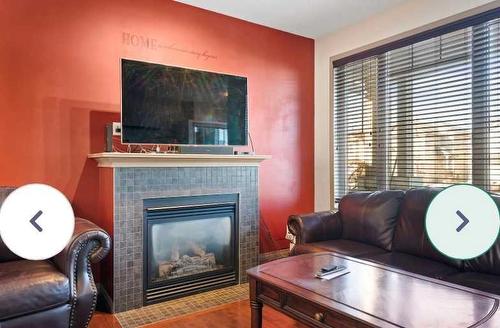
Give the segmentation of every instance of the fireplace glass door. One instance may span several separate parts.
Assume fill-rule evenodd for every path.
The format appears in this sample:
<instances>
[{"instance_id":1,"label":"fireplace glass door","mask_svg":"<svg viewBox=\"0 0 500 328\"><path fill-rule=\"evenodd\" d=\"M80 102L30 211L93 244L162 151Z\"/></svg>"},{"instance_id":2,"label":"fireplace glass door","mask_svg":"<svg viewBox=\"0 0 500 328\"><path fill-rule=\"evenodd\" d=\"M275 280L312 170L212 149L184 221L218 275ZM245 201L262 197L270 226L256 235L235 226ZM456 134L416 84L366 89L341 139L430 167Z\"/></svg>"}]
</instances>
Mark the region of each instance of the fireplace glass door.
<instances>
[{"instance_id":1,"label":"fireplace glass door","mask_svg":"<svg viewBox=\"0 0 500 328\"><path fill-rule=\"evenodd\" d=\"M152 208L145 210L147 224L145 240L147 250L145 257L147 267L145 279L146 295L153 296L162 296L161 299L170 298L200 291L221 283L236 282L237 255L236 238L236 203L210 203Z\"/></svg>"}]
</instances>

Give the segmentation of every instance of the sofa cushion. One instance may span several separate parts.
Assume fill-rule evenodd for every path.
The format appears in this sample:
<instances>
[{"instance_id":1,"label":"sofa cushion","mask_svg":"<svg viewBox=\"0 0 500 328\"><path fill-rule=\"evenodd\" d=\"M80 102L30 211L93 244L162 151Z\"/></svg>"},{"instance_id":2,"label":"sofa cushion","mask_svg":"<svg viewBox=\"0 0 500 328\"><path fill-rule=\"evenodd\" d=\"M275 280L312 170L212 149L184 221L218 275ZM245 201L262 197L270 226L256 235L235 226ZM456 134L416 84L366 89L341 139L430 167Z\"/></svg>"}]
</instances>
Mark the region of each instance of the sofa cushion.
<instances>
[{"instance_id":1,"label":"sofa cushion","mask_svg":"<svg viewBox=\"0 0 500 328\"><path fill-rule=\"evenodd\" d=\"M374 193L364 192L355 193L347 195L341 199L339 206L343 230L342 233L342 239L354 240L375 246L390 251L395 227L401 200L405 193L401 191L379 191Z\"/></svg>"},{"instance_id":2,"label":"sofa cushion","mask_svg":"<svg viewBox=\"0 0 500 328\"><path fill-rule=\"evenodd\" d=\"M34 261L20 260L0 263L0 320L2 320L48 309L68 302L70 297L70 292L68 278L57 270L51 262L47 261Z\"/></svg>"},{"instance_id":3,"label":"sofa cushion","mask_svg":"<svg viewBox=\"0 0 500 328\"><path fill-rule=\"evenodd\" d=\"M380 248L359 242L339 239L340 240L332 240L313 243L301 244L295 246L293 253L295 255L310 253L330 251L349 256L358 256L376 254L382 254L387 252Z\"/></svg>"},{"instance_id":4,"label":"sofa cushion","mask_svg":"<svg viewBox=\"0 0 500 328\"><path fill-rule=\"evenodd\" d=\"M402 253L394 252L389 253L362 257L365 258L364 259L393 267L399 269L418 274L438 279L441 279L446 276L460 272L456 268L439 262Z\"/></svg>"},{"instance_id":5,"label":"sofa cushion","mask_svg":"<svg viewBox=\"0 0 500 328\"><path fill-rule=\"evenodd\" d=\"M472 272L463 272L465 273L460 273L446 277L444 280L450 282L472 288L491 293L495 294L500 295L500 276L493 275L489 274L478 273Z\"/></svg>"},{"instance_id":6,"label":"sofa cushion","mask_svg":"<svg viewBox=\"0 0 500 328\"><path fill-rule=\"evenodd\" d=\"M462 268L462 262L445 256L440 253L434 248L429 240L425 231L425 217L428 206L432 200L442 189L440 188L419 188L417 189L411 189L407 191L402 202L398 221L396 226L393 243L393 251L409 254L429 259L450 265L456 268Z\"/></svg>"}]
</instances>

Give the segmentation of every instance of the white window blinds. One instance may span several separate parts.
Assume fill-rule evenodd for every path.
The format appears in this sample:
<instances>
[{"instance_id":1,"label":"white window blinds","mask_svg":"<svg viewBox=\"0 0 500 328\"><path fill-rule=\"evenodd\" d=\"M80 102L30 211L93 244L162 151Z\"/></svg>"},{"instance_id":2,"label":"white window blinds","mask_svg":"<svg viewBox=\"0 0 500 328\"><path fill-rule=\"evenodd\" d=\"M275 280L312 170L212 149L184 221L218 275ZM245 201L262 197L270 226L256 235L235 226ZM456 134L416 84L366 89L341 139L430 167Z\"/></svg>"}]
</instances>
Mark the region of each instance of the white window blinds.
<instances>
[{"instance_id":1,"label":"white window blinds","mask_svg":"<svg viewBox=\"0 0 500 328\"><path fill-rule=\"evenodd\" d=\"M366 58L334 66L334 102L333 106L334 136L333 194L336 201L348 192L392 189L405 189L421 186L449 185L455 183L471 183L490 191L500 192L500 19L493 19L485 22L464 28Z\"/></svg>"}]
</instances>

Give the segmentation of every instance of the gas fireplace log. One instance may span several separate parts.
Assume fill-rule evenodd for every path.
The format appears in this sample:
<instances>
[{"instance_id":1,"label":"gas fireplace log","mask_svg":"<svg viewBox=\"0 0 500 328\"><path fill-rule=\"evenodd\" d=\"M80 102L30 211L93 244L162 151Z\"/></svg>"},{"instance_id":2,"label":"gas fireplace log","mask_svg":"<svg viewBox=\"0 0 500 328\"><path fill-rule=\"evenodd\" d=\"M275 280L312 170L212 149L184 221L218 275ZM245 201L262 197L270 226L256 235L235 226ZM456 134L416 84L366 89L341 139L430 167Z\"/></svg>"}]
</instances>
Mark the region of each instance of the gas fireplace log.
<instances>
[{"instance_id":1,"label":"gas fireplace log","mask_svg":"<svg viewBox=\"0 0 500 328\"><path fill-rule=\"evenodd\" d=\"M184 255L176 261L166 261L158 263L158 277L163 278L175 277L190 274L194 274L208 271L212 269L216 268L216 263L215 256L213 253L209 253L202 256L192 256Z\"/></svg>"},{"instance_id":2,"label":"gas fireplace log","mask_svg":"<svg viewBox=\"0 0 500 328\"><path fill-rule=\"evenodd\" d=\"M159 272L159 277L165 277L169 276L174 269L175 267L175 265L170 263L161 263L158 268Z\"/></svg>"},{"instance_id":3,"label":"gas fireplace log","mask_svg":"<svg viewBox=\"0 0 500 328\"><path fill-rule=\"evenodd\" d=\"M204 249L197 244L191 241L187 243L189 244L190 250L196 255L203 257L206 253Z\"/></svg>"}]
</instances>

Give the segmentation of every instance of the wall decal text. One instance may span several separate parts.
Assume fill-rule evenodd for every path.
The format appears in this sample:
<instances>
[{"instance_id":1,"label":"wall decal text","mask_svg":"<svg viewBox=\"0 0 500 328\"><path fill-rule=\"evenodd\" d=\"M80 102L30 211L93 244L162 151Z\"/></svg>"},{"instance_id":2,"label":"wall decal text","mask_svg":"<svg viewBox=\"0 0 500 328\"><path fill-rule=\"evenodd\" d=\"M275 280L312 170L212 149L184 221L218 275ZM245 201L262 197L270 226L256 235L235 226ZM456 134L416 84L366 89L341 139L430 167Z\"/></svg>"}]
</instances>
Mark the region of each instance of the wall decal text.
<instances>
[{"instance_id":1,"label":"wall decal text","mask_svg":"<svg viewBox=\"0 0 500 328\"><path fill-rule=\"evenodd\" d=\"M200 50L188 49L176 43L163 43L153 38L148 37L143 35L135 34L127 32L122 32L122 44L127 46L144 48L156 51L163 49L188 54L194 56L198 59L208 60L211 59L216 60L217 56L211 54L206 50Z\"/></svg>"}]
</instances>

